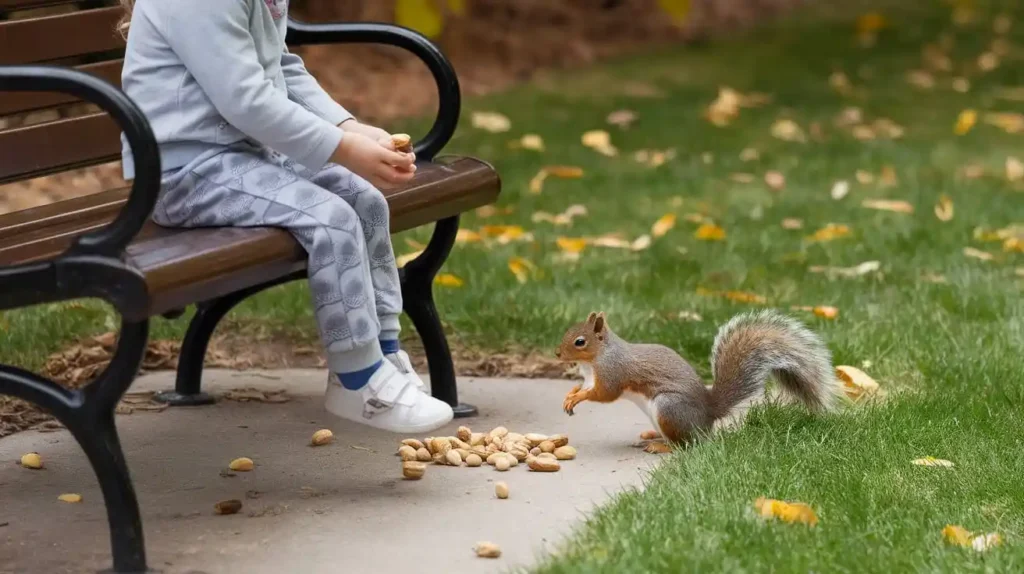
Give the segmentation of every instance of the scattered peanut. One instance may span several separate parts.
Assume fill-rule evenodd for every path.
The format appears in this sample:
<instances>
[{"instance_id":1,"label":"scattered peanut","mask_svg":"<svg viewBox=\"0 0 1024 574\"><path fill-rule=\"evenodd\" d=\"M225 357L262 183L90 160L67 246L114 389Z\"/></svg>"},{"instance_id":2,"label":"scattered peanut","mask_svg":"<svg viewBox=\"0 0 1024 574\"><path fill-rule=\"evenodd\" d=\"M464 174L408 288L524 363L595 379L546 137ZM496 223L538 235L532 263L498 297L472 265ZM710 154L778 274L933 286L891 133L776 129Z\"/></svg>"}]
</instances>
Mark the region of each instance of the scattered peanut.
<instances>
[{"instance_id":1,"label":"scattered peanut","mask_svg":"<svg viewBox=\"0 0 1024 574\"><path fill-rule=\"evenodd\" d=\"M652 440L658 438L658 433L653 430L646 430L639 435L642 440Z\"/></svg>"},{"instance_id":2,"label":"scattered peanut","mask_svg":"<svg viewBox=\"0 0 1024 574\"><path fill-rule=\"evenodd\" d=\"M553 453L556 447L553 441L548 440L543 442L539 446L540 450L544 453Z\"/></svg>"},{"instance_id":3,"label":"scattered peanut","mask_svg":"<svg viewBox=\"0 0 1024 574\"><path fill-rule=\"evenodd\" d=\"M454 450L449 450L446 454L446 461L448 465L455 466L461 466L463 460L458 451Z\"/></svg>"},{"instance_id":4,"label":"scattered peanut","mask_svg":"<svg viewBox=\"0 0 1024 574\"><path fill-rule=\"evenodd\" d=\"M311 442L311 446L321 446L330 443L333 439L333 432L328 429L322 429L317 431L312 435Z\"/></svg>"},{"instance_id":5,"label":"scattered peanut","mask_svg":"<svg viewBox=\"0 0 1024 574\"><path fill-rule=\"evenodd\" d=\"M451 450L451 443L447 439L435 437L436 438L431 439L431 453L444 455Z\"/></svg>"},{"instance_id":6,"label":"scattered peanut","mask_svg":"<svg viewBox=\"0 0 1024 574\"><path fill-rule=\"evenodd\" d=\"M403 445L409 446L417 450L425 447L424 443L416 439L409 438L411 439L404 439L402 442Z\"/></svg>"},{"instance_id":7,"label":"scattered peanut","mask_svg":"<svg viewBox=\"0 0 1024 574\"><path fill-rule=\"evenodd\" d=\"M557 457L552 453L548 453L544 452L539 455L538 454L536 458L540 459L553 460L557 460Z\"/></svg>"},{"instance_id":8,"label":"scattered peanut","mask_svg":"<svg viewBox=\"0 0 1024 574\"><path fill-rule=\"evenodd\" d=\"M499 438L502 438L507 435L509 431L506 427L500 426L495 428L490 431L489 436L492 441Z\"/></svg>"},{"instance_id":9,"label":"scattered peanut","mask_svg":"<svg viewBox=\"0 0 1024 574\"><path fill-rule=\"evenodd\" d=\"M560 465L557 460L553 460L544 458L537 457L528 462L529 467L532 471L543 472L555 472L560 469Z\"/></svg>"},{"instance_id":10,"label":"scattered peanut","mask_svg":"<svg viewBox=\"0 0 1024 574\"><path fill-rule=\"evenodd\" d=\"M570 445L565 445L555 449L554 454L555 458L559 460L571 460L575 458L577 454L576 448Z\"/></svg>"},{"instance_id":11,"label":"scattered peanut","mask_svg":"<svg viewBox=\"0 0 1024 574\"><path fill-rule=\"evenodd\" d=\"M82 495L75 493L66 493L58 496L58 500L68 503L80 503L82 500Z\"/></svg>"},{"instance_id":12,"label":"scattered peanut","mask_svg":"<svg viewBox=\"0 0 1024 574\"><path fill-rule=\"evenodd\" d=\"M501 471L506 471L510 468L511 464L508 457L502 454L496 461L494 465L496 470Z\"/></svg>"},{"instance_id":13,"label":"scattered peanut","mask_svg":"<svg viewBox=\"0 0 1024 574\"><path fill-rule=\"evenodd\" d=\"M28 453L22 456L20 460L21 467L37 470L43 468L43 462L39 453Z\"/></svg>"},{"instance_id":14,"label":"scattered peanut","mask_svg":"<svg viewBox=\"0 0 1024 574\"><path fill-rule=\"evenodd\" d=\"M410 146L411 142L411 138L408 134L400 133L400 134L391 134L392 143L397 151L408 152L412 151Z\"/></svg>"},{"instance_id":15,"label":"scattered peanut","mask_svg":"<svg viewBox=\"0 0 1024 574\"><path fill-rule=\"evenodd\" d=\"M254 466L254 462L249 458L245 457L241 457L233 460L229 463L229 468L233 471L244 472L253 470Z\"/></svg>"},{"instance_id":16,"label":"scattered peanut","mask_svg":"<svg viewBox=\"0 0 1024 574\"><path fill-rule=\"evenodd\" d=\"M416 461L407 461L402 463L403 476L407 479L414 480L419 480L424 475L426 466L425 463Z\"/></svg>"},{"instance_id":17,"label":"scattered peanut","mask_svg":"<svg viewBox=\"0 0 1024 574\"><path fill-rule=\"evenodd\" d=\"M432 462L432 456L428 450L424 447L420 447L416 452L416 460L422 462Z\"/></svg>"},{"instance_id":18,"label":"scattered peanut","mask_svg":"<svg viewBox=\"0 0 1024 574\"><path fill-rule=\"evenodd\" d=\"M472 467L478 467L482 465L483 461L481 457L475 453L471 453L466 457L465 461L467 466Z\"/></svg>"},{"instance_id":19,"label":"scattered peanut","mask_svg":"<svg viewBox=\"0 0 1024 574\"><path fill-rule=\"evenodd\" d=\"M504 458L504 453L496 452L487 456L486 460L487 464L494 466L499 458Z\"/></svg>"},{"instance_id":20,"label":"scattered peanut","mask_svg":"<svg viewBox=\"0 0 1024 574\"><path fill-rule=\"evenodd\" d=\"M509 496L509 489L508 485L504 482L497 482L495 485L495 493L498 499L507 499Z\"/></svg>"},{"instance_id":21,"label":"scattered peanut","mask_svg":"<svg viewBox=\"0 0 1024 574\"><path fill-rule=\"evenodd\" d=\"M485 541L483 542L478 542L474 549L478 557L487 558L498 558L501 554L501 549L495 544Z\"/></svg>"},{"instance_id":22,"label":"scattered peanut","mask_svg":"<svg viewBox=\"0 0 1024 574\"><path fill-rule=\"evenodd\" d=\"M530 455L535 456L541 454L541 450L538 445L537 447L533 447L529 452Z\"/></svg>"},{"instance_id":23,"label":"scattered peanut","mask_svg":"<svg viewBox=\"0 0 1024 574\"><path fill-rule=\"evenodd\" d=\"M240 511L242 507L242 502L236 499L232 499L219 502L215 504L215 513L219 515L227 515L234 514Z\"/></svg>"},{"instance_id":24,"label":"scattered peanut","mask_svg":"<svg viewBox=\"0 0 1024 574\"><path fill-rule=\"evenodd\" d=\"M463 461L472 453L469 450L461 448L455 449L456 453L457 452Z\"/></svg>"},{"instance_id":25,"label":"scattered peanut","mask_svg":"<svg viewBox=\"0 0 1024 574\"><path fill-rule=\"evenodd\" d=\"M524 436L530 443L532 447L536 447L542 442L548 440L547 435L540 434L536 433L529 433Z\"/></svg>"},{"instance_id":26,"label":"scattered peanut","mask_svg":"<svg viewBox=\"0 0 1024 574\"><path fill-rule=\"evenodd\" d=\"M486 433L472 433L470 441L471 446L480 446L484 445L486 437Z\"/></svg>"},{"instance_id":27,"label":"scattered peanut","mask_svg":"<svg viewBox=\"0 0 1024 574\"><path fill-rule=\"evenodd\" d=\"M511 467L516 467L519 463L519 462L514 456L508 455L507 456L507 453L505 458L509 461Z\"/></svg>"},{"instance_id":28,"label":"scattered peanut","mask_svg":"<svg viewBox=\"0 0 1024 574\"><path fill-rule=\"evenodd\" d=\"M404 445L399 448L398 453L402 461L410 461L417 460L417 451L412 446Z\"/></svg>"},{"instance_id":29,"label":"scattered peanut","mask_svg":"<svg viewBox=\"0 0 1024 574\"><path fill-rule=\"evenodd\" d=\"M470 442L472 438L472 432L470 428L465 426L460 426L457 431L457 437L461 440L466 442Z\"/></svg>"},{"instance_id":30,"label":"scattered peanut","mask_svg":"<svg viewBox=\"0 0 1024 574\"><path fill-rule=\"evenodd\" d=\"M559 447L567 445L569 443L569 439L567 435L557 434L549 437L549 440L554 443L555 447Z\"/></svg>"}]
</instances>

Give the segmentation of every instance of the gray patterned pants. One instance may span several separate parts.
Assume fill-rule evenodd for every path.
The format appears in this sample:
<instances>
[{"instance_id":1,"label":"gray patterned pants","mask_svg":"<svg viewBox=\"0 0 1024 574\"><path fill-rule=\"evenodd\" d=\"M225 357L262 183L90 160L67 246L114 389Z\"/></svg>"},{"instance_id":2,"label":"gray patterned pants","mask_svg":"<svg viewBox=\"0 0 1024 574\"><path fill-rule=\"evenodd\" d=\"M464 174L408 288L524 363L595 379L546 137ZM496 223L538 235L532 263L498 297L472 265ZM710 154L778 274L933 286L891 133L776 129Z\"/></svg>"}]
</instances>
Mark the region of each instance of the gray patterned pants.
<instances>
[{"instance_id":1,"label":"gray patterned pants","mask_svg":"<svg viewBox=\"0 0 1024 574\"><path fill-rule=\"evenodd\" d=\"M202 155L188 165L164 174L160 197L152 217L157 224L172 227L204 227L221 226L286 228L309 254L308 271L317 322L332 372L351 372L371 366L382 358L378 339L397 339L402 302L399 278L390 237L388 205L382 193L365 180L339 165L329 164L318 172L310 171L279 154L243 143Z\"/></svg>"}]
</instances>

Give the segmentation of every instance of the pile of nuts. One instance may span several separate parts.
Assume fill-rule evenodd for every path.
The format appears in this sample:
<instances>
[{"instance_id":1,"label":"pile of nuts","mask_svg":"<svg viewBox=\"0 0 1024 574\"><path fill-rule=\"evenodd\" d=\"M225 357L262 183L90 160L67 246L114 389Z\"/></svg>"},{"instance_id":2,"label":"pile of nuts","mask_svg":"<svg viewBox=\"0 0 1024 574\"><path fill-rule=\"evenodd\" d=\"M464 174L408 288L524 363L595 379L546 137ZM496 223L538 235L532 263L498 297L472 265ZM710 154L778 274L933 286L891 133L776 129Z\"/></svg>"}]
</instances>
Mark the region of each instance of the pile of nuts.
<instances>
[{"instance_id":1,"label":"pile of nuts","mask_svg":"<svg viewBox=\"0 0 1024 574\"><path fill-rule=\"evenodd\" d=\"M575 459L577 450L568 444L568 436L559 434L549 436L535 433L519 434L500 426L486 433L473 433L469 427L461 426L454 437L432 437L421 440L410 438L403 440L398 452L403 462L403 474L406 478L414 480L421 478L429 461L439 465L479 467L485 462L499 471L506 471L522 462L531 470L537 472L557 472L560 468L560 461Z\"/></svg>"}]
</instances>

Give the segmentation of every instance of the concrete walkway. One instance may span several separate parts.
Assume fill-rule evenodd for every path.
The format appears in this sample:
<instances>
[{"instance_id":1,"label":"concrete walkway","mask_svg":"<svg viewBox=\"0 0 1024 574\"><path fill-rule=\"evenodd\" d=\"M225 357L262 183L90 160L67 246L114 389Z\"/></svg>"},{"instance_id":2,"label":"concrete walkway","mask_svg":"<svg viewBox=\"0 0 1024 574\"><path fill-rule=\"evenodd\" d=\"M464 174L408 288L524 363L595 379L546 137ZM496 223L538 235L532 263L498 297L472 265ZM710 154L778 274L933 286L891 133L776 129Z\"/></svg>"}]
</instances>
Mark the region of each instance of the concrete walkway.
<instances>
[{"instance_id":1,"label":"concrete walkway","mask_svg":"<svg viewBox=\"0 0 1024 574\"><path fill-rule=\"evenodd\" d=\"M658 458L630 446L648 423L633 404L579 405L573 418L561 412L561 399L572 383L568 381L461 380L461 398L480 407L481 416L456 422L435 435L454 435L459 423L483 432L501 424L517 432L567 433L580 456L553 474L528 472L523 464L503 474L488 466L478 468L429 466L422 481L403 481L395 452L401 437L336 420L321 409L324 374L305 371L276 371L264 373L210 372L207 388L218 392L241 387L288 390L291 401L279 404L225 401L210 407L135 413L118 417L118 424L142 508L150 566L165 573L490 572L531 565L544 551L552 551L590 509L624 487L637 486ZM67 432L24 432L0 441L0 572L92 572L110 566L108 533L101 493L85 458ZM499 544L504 553L498 560L477 559L471 548L482 539ZM162 389L173 385L170 372L142 378L131 390ZM255 459L255 471L222 477L229 461L242 455ZM231 498L244 500L242 512L231 516L213 515L214 503ZM47 468L34 472L14 464L24 452L40 452ZM327 427L335 432L335 443L317 449L307 446L312 432ZM494 498L494 481L507 481L512 493L507 501ZM59 493L82 493L82 504L58 502Z\"/></svg>"}]
</instances>

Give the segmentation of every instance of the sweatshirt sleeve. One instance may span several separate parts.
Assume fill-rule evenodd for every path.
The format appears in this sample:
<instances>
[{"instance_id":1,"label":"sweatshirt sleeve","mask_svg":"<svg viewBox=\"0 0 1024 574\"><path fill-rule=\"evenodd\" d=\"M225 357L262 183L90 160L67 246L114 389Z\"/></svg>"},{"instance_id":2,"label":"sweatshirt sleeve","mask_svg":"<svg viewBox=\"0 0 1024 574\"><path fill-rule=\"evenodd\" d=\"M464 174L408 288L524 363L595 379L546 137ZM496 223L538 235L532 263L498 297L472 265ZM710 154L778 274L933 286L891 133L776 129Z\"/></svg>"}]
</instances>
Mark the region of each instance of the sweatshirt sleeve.
<instances>
[{"instance_id":1,"label":"sweatshirt sleeve","mask_svg":"<svg viewBox=\"0 0 1024 574\"><path fill-rule=\"evenodd\" d=\"M289 98L285 90L275 88L271 79L267 78L257 56L255 40L248 29L252 1L248 0L178 0L160 3L164 37L224 119L251 138L293 159L309 169L317 170L327 163L340 142L344 132L335 124L325 120Z\"/></svg>"},{"instance_id":2,"label":"sweatshirt sleeve","mask_svg":"<svg viewBox=\"0 0 1024 574\"><path fill-rule=\"evenodd\" d=\"M338 103L324 90L313 76L307 71L301 58L297 55L290 53L286 47L281 59L281 64L290 98L332 125L338 125L354 116Z\"/></svg>"}]
</instances>

